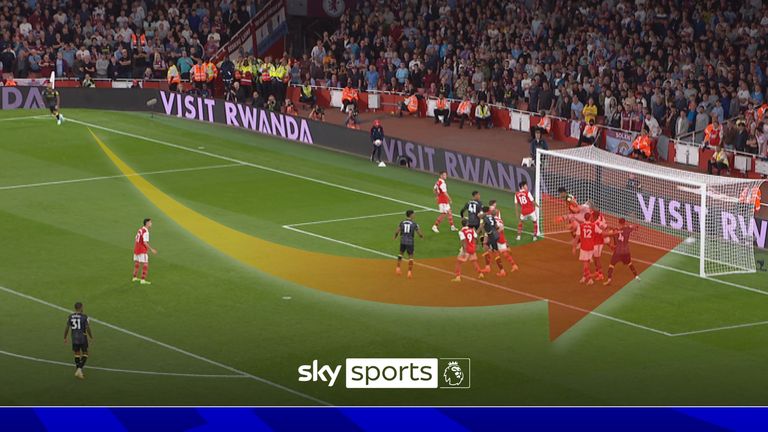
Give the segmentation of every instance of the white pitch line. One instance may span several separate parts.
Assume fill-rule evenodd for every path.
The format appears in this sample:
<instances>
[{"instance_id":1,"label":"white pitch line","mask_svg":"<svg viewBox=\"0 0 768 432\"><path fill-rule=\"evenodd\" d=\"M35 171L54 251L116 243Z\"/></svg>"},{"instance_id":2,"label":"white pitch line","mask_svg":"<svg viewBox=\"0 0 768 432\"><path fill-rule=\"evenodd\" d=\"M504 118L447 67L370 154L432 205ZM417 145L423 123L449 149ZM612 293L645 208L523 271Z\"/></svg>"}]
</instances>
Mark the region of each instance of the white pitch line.
<instances>
[{"instance_id":1,"label":"white pitch line","mask_svg":"<svg viewBox=\"0 0 768 432\"><path fill-rule=\"evenodd\" d=\"M713 328L698 330L689 331L671 334L674 337L708 333L720 331L752 327L766 325L768 325L768 321L760 321L762 322L757 322L733 325Z\"/></svg>"},{"instance_id":2,"label":"white pitch line","mask_svg":"<svg viewBox=\"0 0 768 432\"><path fill-rule=\"evenodd\" d=\"M47 186L68 184L103 180L139 176L153 175L171 173L189 172L243 166L242 164L236 163L226 164L196 167L162 170L131 174L124 174L74 179L34 183L13 185L4 186L0 186L0 190L11 190Z\"/></svg>"},{"instance_id":3,"label":"white pitch line","mask_svg":"<svg viewBox=\"0 0 768 432\"><path fill-rule=\"evenodd\" d=\"M170 143L165 141L122 131L73 119L69 119L69 121L75 123L94 128L159 144L165 146L199 154L267 171L300 179L332 187L397 203L432 212L439 212L433 208L410 202L326 181L282 170L261 165L240 160L219 154L187 147L177 144ZM660 264L636 259L637 262L641 262L645 264L697 278L701 278L707 280L720 284L768 296L768 292L731 282L709 277L701 277L699 274L677 269ZM550 240L559 241L555 239ZM544 236L545 239L549 238Z\"/></svg>"},{"instance_id":4,"label":"white pitch line","mask_svg":"<svg viewBox=\"0 0 768 432\"><path fill-rule=\"evenodd\" d=\"M308 222L298 223L286 225L285 227L292 227L312 225L330 223L345 221L357 220L373 218L389 216L398 215L404 215L404 212L400 211L401 212L386 213L373 215L369 215L354 217L343 218Z\"/></svg>"},{"instance_id":5,"label":"white pitch line","mask_svg":"<svg viewBox=\"0 0 768 432\"><path fill-rule=\"evenodd\" d=\"M178 373L137 370L133 370L95 366L89 365L88 369L98 370L112 372L159 376L184 377L207 378L233 378L244 379L248 376L238 374L234 375L206 374ZM73 367L72 363L51 360L28 356L1 350L0 349L0 354L11 357L42 363Z\"/></svg>"},{"instance_id":6,"label":"white pitch line","mask_svg":"<svg viewBox=\"0 0 768 432\"><path fill-rule=\"evenodd\" d=\"M594 315L612 321L666 336L671 336L671 333L646 326L590 310L526 292L513 289L505 286L482 280L466 276L462 276L463 278L529 298L535 300L544 301L591 315ZM378 255L394 259L396 256L383 252L329 237L299 229L292 226L284 225L283 228L307 235L312 236ZM425 264L417 261L416 265L446 274L453 275L451 271Z\"/></svg>"},{"instance_id":7,"label":"white pitch line","mask_svg":"<svg viewBox=\"0 0 768 432\"><path fill-rule=\"evenodd\" d=\"M29 119L33 119L46 118L50 116L46 115L36 115L34 116L24 116L18 117L4 118L0 118L0 122L11 121L24 120Z\"/></svg>"},{"instance_id":8,"label":"white pitch line","mask_svg":"<svg viewBox=\"0 0 768 432\"><path fill-rule=\"evenodd\" d=\"M170 350L219 367L244 376L267 385L274 387L320 404L330 406L331 404L322 400L266 379L235 368L222 363L185 350L177 347L137 333L107 322L88 317L91 321L120 332L163 347ZM71 313L69 309L60 306L32 296L11 289L0 285L0 290L13 295L35 302L66 313Z\"/></svg>"}]
</instances>

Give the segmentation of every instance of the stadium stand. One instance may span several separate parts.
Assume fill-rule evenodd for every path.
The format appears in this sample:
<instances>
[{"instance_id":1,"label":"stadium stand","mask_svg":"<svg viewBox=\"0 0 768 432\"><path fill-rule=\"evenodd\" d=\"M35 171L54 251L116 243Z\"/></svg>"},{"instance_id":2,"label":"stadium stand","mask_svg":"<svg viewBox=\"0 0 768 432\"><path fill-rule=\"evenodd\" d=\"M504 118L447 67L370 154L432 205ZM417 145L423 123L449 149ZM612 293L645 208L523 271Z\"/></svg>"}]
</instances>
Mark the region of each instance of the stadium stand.
<instances>
[{"instance_id":1,"label":"stadium stand","mask_svg":"<svg viewBox=\"0 0 768 432\"><path fill-rule=\"evenodd\" d=\"M705 130L715 117L722 126L714 140L732 151L768 158L768 125L763 120L768 107L765 89L768 84L768 69L764 59L768 21L768 7L758 0L739 2L690 1L652 2L648 1L482 0L397 0L389 1L361 1L343 13L335 30L313 39L305 52L293 52L293 59L257 59L234 56L236 91L219 86L217 93L240 101L267 100L274 94L280 104L286 83L324 89L351 86L370 94L418 95L423 112L429 99L444 93L452 102L451 111L455 113L461 99L469 98L473 105L484 99L492 108L493 125L507 127L509 108L537 114L543 111L554 120L579 122L576 135L583 133L584 119L594 117L598 127L636 132L645 127L657 138L660 129L666 137L716 147ZM194 2L77 0L65 2L42 0L0 1L0 66L5 80L45 76L53 70L57 75L77 78L166 79L170 65L175 65L183 83L190 81L190 73L197 60L211 57L267 2L263 0ZM269 86L259 85L266 70L273 72Z\"/></svg>"}]
</instances>

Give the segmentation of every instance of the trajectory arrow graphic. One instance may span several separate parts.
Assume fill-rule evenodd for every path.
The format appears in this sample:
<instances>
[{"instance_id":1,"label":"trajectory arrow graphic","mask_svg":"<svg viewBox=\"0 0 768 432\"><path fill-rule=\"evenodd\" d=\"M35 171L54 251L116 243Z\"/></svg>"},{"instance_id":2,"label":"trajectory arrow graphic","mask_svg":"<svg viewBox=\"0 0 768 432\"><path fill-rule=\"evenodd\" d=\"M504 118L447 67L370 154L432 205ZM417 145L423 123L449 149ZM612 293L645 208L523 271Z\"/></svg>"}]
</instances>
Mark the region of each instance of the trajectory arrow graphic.
<instances>
[{"instance_id":1,"label":"trajectory arrow graphic","mask_svg":"<svg viewBox=\"0 0 768 432\"><path fill-rule=\"evenodd\" d=\"M308 251L267 241L223 225L185 206L160 190L141 176L120 158L97 136L89 129L96 143L117 168L152 204L186 230L204 242L228 256L268 274L308 287L332 293L365 300L404 305L441 307L484 306L521 303L535 301L549 301L549 339L554 340L590 313L629 281L628 272L618 272L611 287L578 285L575 281L580 277L580 265L570 253L570 247L554 242L540 241L522 248L512 249L522 270L507 277L482 281L468 278L461 284L449 283L455 261L453 257L417 260L416 278L412 280L394 277L394 265L393 260L343 257Z\"/></svg>"}]
</instances>

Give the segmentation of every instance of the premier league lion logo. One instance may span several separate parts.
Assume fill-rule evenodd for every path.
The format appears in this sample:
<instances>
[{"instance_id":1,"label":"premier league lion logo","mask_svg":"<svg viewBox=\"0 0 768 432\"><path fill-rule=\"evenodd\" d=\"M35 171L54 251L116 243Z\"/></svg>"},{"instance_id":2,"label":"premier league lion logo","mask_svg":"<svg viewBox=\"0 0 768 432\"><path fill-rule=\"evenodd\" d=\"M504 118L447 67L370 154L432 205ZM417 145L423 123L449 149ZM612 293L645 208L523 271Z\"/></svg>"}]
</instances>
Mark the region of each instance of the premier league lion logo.
<instances>
[{"instance_id":1,"label":"premier league lion logo","mask_svg":"<svg viewBox=\"0 0 768 432\"><path fill-rule=\"evenodd\" d=\"M460 386L464 379L464 373L460 366L459 366L458 362L449 362L443 373L443 377L446 383L450 386Z\"/></svg>"}]
</instances>

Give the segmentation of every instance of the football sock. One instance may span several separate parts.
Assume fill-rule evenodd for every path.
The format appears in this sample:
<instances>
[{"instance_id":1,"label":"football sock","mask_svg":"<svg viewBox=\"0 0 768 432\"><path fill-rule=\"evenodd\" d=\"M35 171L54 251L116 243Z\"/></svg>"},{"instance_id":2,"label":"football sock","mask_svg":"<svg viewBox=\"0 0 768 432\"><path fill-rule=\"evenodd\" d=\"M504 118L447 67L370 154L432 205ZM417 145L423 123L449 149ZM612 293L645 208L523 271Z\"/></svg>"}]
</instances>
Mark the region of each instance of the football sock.
<instances>
[{"instance_id":1,"label":"football sock","mask_svg":"<svg viewBox=\"0 0 768 432\"><path fill-rule=\"evenodd\" d=\"M599 257L594 257L593 259L595 266L596 271L597 273L601 273L602 272L602 268L601 264L600 259Z\"/></svg>"},{"instance_id":2,"label":"football sock","mask_svg":"<svg viewBox=\"0 0 768 432\"><path fill-rule=\"evenodd\" d=\"M77 368L80 368L81 366L81 357L77 355L75 355L74 358L74 362Z\"/></svg>"},{"instance_id":3,"label":"football sock","mask_svg":"<svg viewBox=\"0 0 768 432\"><path fill-rule=\"evenodd\" d=\"M589 279L591 278L590 267L590 265L588 261L584 261L586 262L583 262L583 274L584 278Z\"/></svg>"},{"instance_id":4,"label":"football sock","mask_svg":"<svg viewBox=\"0 0 768 432\"><path fill-rule=\"evenodd\" d=\"M439 214L434 224L435 226L439 226L439 225L442 221L445 215L442 213L440 214Z\"/></svg>"},{"instance_id":5,"label":"football sock","mask_svg":"<svg viewBox=\"0 0 768 432\"><path fill-rule=\"evenodd\" d=\"M413 259L409 259L408 264L408 270L411 271L412 271L414 265L414 261Z\"/></svg>"},{"instance_id":6,"label":"football sock","mask_svg":"<svg viewBox=\"0 0 768 432\"><path fill-rule=\"evenodd\" d=\"M638 276L638 273L635 268L633 263L631 263L630 262L629 267L632 272L634 276Z\"/></svg>"},{"instance_id":7,"label":"football sock","mask_svg":"<svg viewBox=\"0 0 768 432\"><path fill-rule=\"evenodd\" d=\"M491 262L491 259L490 254L491 253L487 252L483 254L483 256L485 260L486 265L489 266Z\"/></svg>"},{"instance_id":8,"label":"football sock","mask_svg":"<svg viewBox=\"0 0 768 432\"><path fill-rule=\"evenodd\" d=\"M609 265L607 272L607 278L610 279L611 279L613 274L614 268L614 266L613 265Z\"/></svg>"},{"instance_id":9,"label":"football sock","mask_svg":"<svg viewBox=\"0 0 768 432\"><path fill-rule=\"evenodd\" d=\"M473 261L473 265L475 270L479 273L481 270L478 262L477 261Z\"/></svg>"},{"instance_id":10,"label":"football sock","mask_svg":"<svg viewBox=\"0 0 768 432\"><path fill-rule=\"evenodd\" d=\"M496 257L495 255L495 261L500 271L504 269L503 266L501 256L497 255Z\"/></svg>"},{"instance_id":11,"label":"football sock","mask_svg":"<svg viewBox=\"0 0 768 432\"><path fill-rule=\"evenodd\" d=\"M59 120L61 119L61 114L59 113L56 114L56 119Z\"/></svg>"},{"instance_id":12,"label":"football sock","mask_svg":"<svg viewBox=\"0 0 768 432\"><path fill-rule=\"evenodd\" d=\"M461 276L461 261L458 261L457 259L455 266L455 272L456 276Z\"/></svg>"},{"instance_id":13,"label":"football sock","mask_svg":"<svg viewBox=\"0 0 768 432\"><path fill-rule=\"evenodd\" d=\"M137 277L139 272L140 264L139 262L135 262L134 267L133 277Z\"/></svg>"},{"instance_id":14,"label":"football sock","mask_svg":"<svg viewBox=\"0 0 768 432\"><path fill-rule=\"evenodd\" d=\"M143 264L142 274L141 278L145 280L148 272L148 263Z\"/></svg>"},{"instance_id":15,"label":"football sock","mask_svg":"<svg viewBox=\"0 0 768 432\"><path fill-rule=\"evenodd\" d=\"M80 361L80 367L81 369L84 368L86 362L88 358L88 355L84 354L83 354Z\"/></svg>"},{"instance_id":16,"label":"football sock","mask_svg":"<svg viewBox=\"0 0 768 432\"><path fill-rule=\"evenodd\" d=\"M523 224L521 221L518 225L517 235L520 236L523 228Z\"/></svg>"},{"instance_id":17,"label":"football sock","mask_svg":"<svg viewBox=\"0 0 768 432\"><path fill-rule=\"evenodd\" d=\"M538 223L537 222L533 222L534 234L534 236L538 236L539 231L538 227Z\"/></svg>"},{"instance_id":18,"label":"football sock","mask_svg":"<svg viewBox=\"0 0 768 432\"><path fill-rule=\"evenodd\" d=\"M449 223L452 227L454 225L453 218L453 217L452 213L448 212L447 215Z\"/></svg>"},{"instance_id":19,"label":"football sock","mask_svg":"<svg viewBox=\"0 0 768 432\"><path fill-rule=\"evenodd\" d=\"M515 262L508 251L504 251L503 254L504 257L510 264L515 265Z\"/></svg>"}]
</instances>

